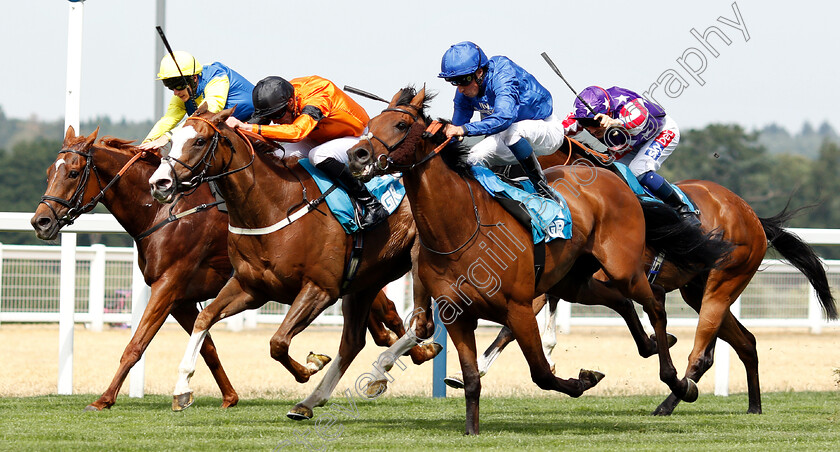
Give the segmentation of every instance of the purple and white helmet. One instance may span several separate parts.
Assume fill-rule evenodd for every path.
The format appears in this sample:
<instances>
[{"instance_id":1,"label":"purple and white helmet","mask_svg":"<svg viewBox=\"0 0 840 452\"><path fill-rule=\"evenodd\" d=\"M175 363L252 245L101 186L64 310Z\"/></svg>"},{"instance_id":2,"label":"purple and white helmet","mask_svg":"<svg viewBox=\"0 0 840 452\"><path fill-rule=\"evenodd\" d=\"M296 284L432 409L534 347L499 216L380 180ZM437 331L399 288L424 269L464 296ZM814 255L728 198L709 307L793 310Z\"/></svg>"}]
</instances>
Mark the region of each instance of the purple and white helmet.
<instances>
[{"instance_id":1,"label":"purple and white helmet","mask_svg":"<svg viewBox=\"0 0 840 452\"><path fill-rule=\"evenodd\" d=\"M580 93L574 102L575 112L575 118L594 118L595 115L600 113L611 117L613 112L611 98L605 89L598 86L589 86ZM582 100L591 107L592 111L581 101Z\"/></svg>"}]
</instances>

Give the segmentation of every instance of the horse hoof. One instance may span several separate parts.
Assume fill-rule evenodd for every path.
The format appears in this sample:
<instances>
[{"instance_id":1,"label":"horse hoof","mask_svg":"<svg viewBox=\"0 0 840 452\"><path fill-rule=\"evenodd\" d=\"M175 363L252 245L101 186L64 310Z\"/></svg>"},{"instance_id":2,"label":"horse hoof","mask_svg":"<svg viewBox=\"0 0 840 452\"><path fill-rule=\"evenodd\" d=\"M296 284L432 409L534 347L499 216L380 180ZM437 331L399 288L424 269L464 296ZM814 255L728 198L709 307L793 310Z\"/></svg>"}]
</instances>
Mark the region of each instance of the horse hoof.
<instances>
[{"instance_id":1,"label":"horse hoof","mask_svg":"<svg viewBox=\"0 0 840 452\"><path fill-rule=\"evenodd\" d=\"M178 395L173 396L172 411L178 412L182 411L191 406L194 402L193 392L191 391L184 394Z\"/></svg>"},{"instance_id":2,"label":"horse hoof","mask_svg":"<svg viewBox=\"0 0 840 452\"><path fill-rule=\"evenodd\" d=\"M688 383L688 387L685 396L681 399L688 403L693 403L698 399L699 395L699 391L695 382L691 378L686 378Z\"/></svg>"},{"instance_id":3,"label":"horse hoof","mask_svg":"<svg viewBox=\"0 0 840 452\"><path fill-rule=\"evenodd\" d=\"M367 386L365 390L365 396L372 399L376 398L382 394L387 391L387 380L381 379L370 382Z\"/></svg>"},{"instance_id":4,"label":"horse hoof","mask_svg":"<svg viewBox=\"0 0 840 452\"><path fill-rule=\"evenodd\" d=\"M455 389L464 389L464 384L462 375L459 371L459 373L449 376L445 377L443 381L448 386Z\"/></svg>"},{"instance_id":5,"label":"horse hoof","mask_svg":"<svg viewBox=\"0 0 840 452\"><path fill-rule=\"evenodd\" d=\"M443 350L443 346L436 342L431 343L433 344L429 344L433 351L432 358L436 357Z\"/></svg>"},{"instance_id":6,"label":"horse hoof","mask_svg":"<svg viewBox=\"0 0 840 452\"><path fill-rule=\"evenodd\" d=\"M84 411L93 411L98 412L102 409L92 404L87 406L84 409Z\"/></svg>"},{"instance_id":7,"label":"horse hoof","mask_svg":"<svg viewBox=\"0 0 840 452\"><path fill-rule=\"evenodd\" d=\"M325 367L331 360L329 356L321 354L315 354L314 352L310 352L306 359L307 365L306 367L312 371L310 375L315 373L319 371Z\"/></svg>"},{"instance_id":8,"label":"horse hoof","mask_svg":"<svg viewBox=\"0 0 840 452\"><path fill-rule=\"evenodd\" d=\"M669 416L672 414L672 410L670 410L664 407L664 403L660 405L651 413L654 416Z\"/></svg>"},{"instance_id":9,"label":"horse hoof","mask_svg":"<svg viewBox=\"0 0 840 452\"><path fill-rule=\"evenodd\" d=\"M313 410L299 403L294 407L287 413L287 417L293 420L299 421L304 420L310 420L313 416Z\"/></svg>"},{"instance_id":10,"label":"horse hoof","mask_svg":"<svg viewBox=\"0 0 840 452\"><path fill-rule=\"evenodd\" d=\"M667 334L668 338L668 347L670 348L674 346L677 342L677 337L669 333Z\"/></svg>"},{"instance_id":11,"label":"horse hoof","mask_svg":"<svg viewBox=\"0 0 840 452\"><path fill-rule=\"evenodd\" d=\"M592 388L598 384L605 376L605 374L601 372L592 370L581 369L579 373L579 380L583 381L586 385L586 389Z\"/></svg>"}]
</instances>

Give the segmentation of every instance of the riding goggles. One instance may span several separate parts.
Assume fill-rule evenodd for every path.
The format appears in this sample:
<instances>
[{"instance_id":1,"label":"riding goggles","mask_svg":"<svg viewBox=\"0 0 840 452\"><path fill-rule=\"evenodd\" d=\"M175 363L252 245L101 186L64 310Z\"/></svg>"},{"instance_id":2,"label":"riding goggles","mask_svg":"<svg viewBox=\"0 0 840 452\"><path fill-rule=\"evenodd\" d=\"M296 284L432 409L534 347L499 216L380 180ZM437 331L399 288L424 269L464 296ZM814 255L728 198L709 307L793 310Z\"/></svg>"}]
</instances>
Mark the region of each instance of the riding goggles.
<instances>
[{"instance_id":1,"label":"riding goggles","mask_svg":"<svg viewBox=\"0 0 840 452\"><path fill-rule=\"evenodd\" d=\"M446 81L450 83L454 86L466 86L470 84L475 78L474 74L469 74L455 77L445 78Z\"/></svg>"},{"instance_id":2,"label":"riding goggles","mask_svg":"<svg viewBox=\"0 0 840 452\"><path fill-rule=\"evenodd\" d=\"M162 81L165 87L171 90L184 90L187 86L183 78L179 77L171 78L163 79Z\"/></svg>"}]
</instances>

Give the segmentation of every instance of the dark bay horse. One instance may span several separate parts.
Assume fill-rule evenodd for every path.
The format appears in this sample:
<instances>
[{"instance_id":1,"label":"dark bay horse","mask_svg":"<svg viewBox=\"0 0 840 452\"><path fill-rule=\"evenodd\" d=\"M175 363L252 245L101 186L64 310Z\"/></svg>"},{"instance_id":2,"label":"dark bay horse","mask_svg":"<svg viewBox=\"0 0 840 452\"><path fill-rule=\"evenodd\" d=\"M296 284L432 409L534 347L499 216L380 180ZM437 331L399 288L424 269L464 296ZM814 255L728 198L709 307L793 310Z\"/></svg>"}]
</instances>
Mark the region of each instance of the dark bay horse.
<instances>
[{"instance_id":1,"label":"dark bay horse","mask_svg":"<svg viewBox=\"0 0 840 452\"><path fill-rule=\"evenodd\" d=\"M207 186L201 186L171 207L155 202L148 190L148 179L161 161L156 154L141 152L127 141L108 137L96 141L98 130L88 136L77 136L70 126L55 162L47 169L47 190L32 219L32 224L38 237L44 240L53 240L63 228L101 201L137 243L140 268L147 284L151 285L151 296L134 334L124 351L116 374L107 390L85 409L98 410L112 406L129 371L139 359L170 313L186 331L190 332L198 314L197 303L215 297L233 272L227 253L228 216L214 208L202 209L198 206L211 206L215 199ZM398 336L404 334L402 322L391 301L381 292L377 297L368 323L375 342L383 347L393 344L392 334L379 321L385 322ZM210 337L202 345L201 352L222 393L223 407L236 405L238 397L222 367ZM412 349L410 353L415 360L428 358L426 350ZM170 215L178 215L181 219L153 229L166 222ZM182 215L197 208L196 214Z\"/></svg>"},{"instance_id":2,"label":"dark bay horse","mask_svg":"<svg viewBox=\"0 0 840 452\"><path fill-rule=\"evenodd\" d=\"M536 281L534 249L530 231L490 197L470 174L461 146L446 146L440 132L429 138L423 135L430 120L423 114L431 97L407 87L395 95L386 109L370 121L368 138L349 151L351 169L358 177L365 178L376 172L401 171L422 246L416 263L420 280L428 292L437 300L442 319L458 352L465 385L467 434L478 434L480 383L476 360L475 329L480 317L509 327L529 363L533 381L541 388L554 390L576 397L599 382L604 374L583 369L577 378L563 379L554 376L542 351L532 301L537 294L547 293L563 297L595 282L589 277L601 267L611 279L610 283L624 295L641 303L654 324L661 368L660 378L684 400L694 401L698 390L691 380L679 377L669 356L663 300L656 299L647 281L641 259L645 248L645 211L620 179L608 171L590 168L556 167L546 173L550 181L563 180L566 199L574 221L572 237L567 240L555 240L545 245L545 270ZM426 303L416 309L415 336L427 337L431 328L428 300L419 300Z\"/></svg>"},{"instance_id":3,"label":"dark bay horse","mask_svg":"<svg viewBox=\"0 0 840 452\"><path fill-rule=\"evenodd\" d=\"M343 289L345 265L352 251L353 241L332 214L310 213L312 205L307 195L321 193L312 179L295 158L281 159L263 152L255 152L252 142L224 124L233 109L213 114L203 104L175 134L171 153L148 181L155 197L164 202L171 201L176 193L192 189L202 180L214 178L228 207L231 226L252 231L267 227L273 231L228 235L228 251L235 273L211 303L198 316L179 373L172 409L183 409L193 401L188 381L195 368L196 352L211 326L219 320L247 309L256 309L272 299L292 306L270 343L271 356L283 364L299 382L306 382L313 371L288 356L290 340L341 296L344 323L339 353L313 394L290 411L289 416L296 419L312 417L312 407L322 405L365 342L364 327L373 299L383 286L410 271L417 232L406 201L383 223L363 234L364 248L356 277ZM421 284L415 284L415 299L425 297ZM433 347L428 356L434 356L439 348Z\"/></svg>"}]
</instances>

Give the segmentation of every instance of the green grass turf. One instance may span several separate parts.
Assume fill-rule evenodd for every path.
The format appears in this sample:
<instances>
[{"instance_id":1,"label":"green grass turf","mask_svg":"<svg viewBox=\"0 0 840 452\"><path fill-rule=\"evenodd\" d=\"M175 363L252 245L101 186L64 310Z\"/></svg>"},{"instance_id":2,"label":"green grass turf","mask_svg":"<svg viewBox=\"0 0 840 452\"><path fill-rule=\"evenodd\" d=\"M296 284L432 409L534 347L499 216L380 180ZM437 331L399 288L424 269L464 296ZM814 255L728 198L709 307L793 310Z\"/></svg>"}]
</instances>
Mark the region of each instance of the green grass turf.
<instances>
[{"instance_id":1,"label":"green grass turf","mask_svg":"<svg viewBox=\"0 0 840 452\"><path fill-rule=\"evenodd\" d=\"M694 404L681 404L672 417L655 417L648 415L662 398L647 396L570 398L549 393L539 398L482 398L479 437L464 437L464 398L443 399L385 397L371 401L354 398L356 412L343 394L317 410L315 419L298 423L284 416L296 401L258 399L242 400L237 407L226 410L219 409L220 399L204 397L183 413L172 413L168 396L147 396L141 400L122 397L111 410L84 413L83 408L97 397L89 395L0 398L0 449L5 450L324 450L479 450L491 449L518 450L754 450L766 452L782 450L840 451L840 392L766 393L763 398L764 415L746 415L746 394L721 397L705 394Z\"/></svg>"}]
</instances>

